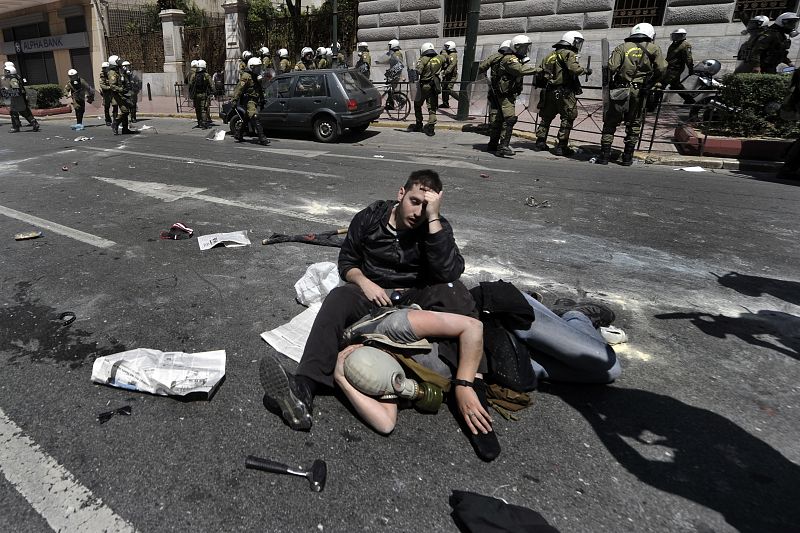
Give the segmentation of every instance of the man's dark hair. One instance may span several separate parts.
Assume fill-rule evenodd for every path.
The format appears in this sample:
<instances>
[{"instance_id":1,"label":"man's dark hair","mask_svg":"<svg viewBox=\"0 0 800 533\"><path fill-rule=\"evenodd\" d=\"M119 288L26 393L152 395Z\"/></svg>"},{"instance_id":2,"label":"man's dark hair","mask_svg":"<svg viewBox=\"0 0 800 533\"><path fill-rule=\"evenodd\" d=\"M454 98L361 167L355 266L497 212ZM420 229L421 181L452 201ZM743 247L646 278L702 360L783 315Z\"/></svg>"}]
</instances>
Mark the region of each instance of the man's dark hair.
<instances>
[{"instance_id":1,"label":"man's dark hair","mask_svg":"<svg viewBox=\"0 0 800 533\"><path fill-rule=\"evenodd\" d=\"M418 170L411 173L404 186L404 190L408 191L416 185L427 188L437 193L442 192L442 182L437 172L429 169Z\"/></svg>"}]
</instances>

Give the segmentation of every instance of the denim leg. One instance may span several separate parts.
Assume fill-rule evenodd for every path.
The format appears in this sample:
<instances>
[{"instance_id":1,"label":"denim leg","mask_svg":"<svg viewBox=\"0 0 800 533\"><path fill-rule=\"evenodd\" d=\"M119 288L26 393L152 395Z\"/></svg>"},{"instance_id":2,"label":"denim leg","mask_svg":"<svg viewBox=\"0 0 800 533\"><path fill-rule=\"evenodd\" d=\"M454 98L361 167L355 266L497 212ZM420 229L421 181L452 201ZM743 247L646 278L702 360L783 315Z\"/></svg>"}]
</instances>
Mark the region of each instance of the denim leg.
<instances>
[{"instance_id":1,"label":"denim leg","mask_svg":"<svg viewBox=\"0 0 800 533\"><path fill-rule=\"evenodd\" d=\"M575 310L564 314L563 318L558 316L528 294L522 293L534 311L535 319L528 330L517 330L513 333L530 347L532 355L532 366L538 377L547 380L580 383L610 383L620 376L621 370L614 351L605 341L586 316Z\"/></svg>"}]
</instances>

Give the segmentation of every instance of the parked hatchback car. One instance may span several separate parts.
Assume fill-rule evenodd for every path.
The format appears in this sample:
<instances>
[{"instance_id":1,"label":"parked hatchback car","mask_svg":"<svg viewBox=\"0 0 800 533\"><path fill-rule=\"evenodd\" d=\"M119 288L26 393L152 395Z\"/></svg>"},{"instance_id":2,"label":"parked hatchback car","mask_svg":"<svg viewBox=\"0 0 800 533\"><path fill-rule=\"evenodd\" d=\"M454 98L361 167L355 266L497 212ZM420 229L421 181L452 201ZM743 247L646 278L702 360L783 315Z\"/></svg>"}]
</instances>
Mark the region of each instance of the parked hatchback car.
<instances>
[{"instance_id":1,"label":"parked hatchback car","mask_svg":"<svg viewBox=\"0 0 800 533\"><path fill-rule=\"evenodd\" d=\"M355 69L324 69L320 70L299 71L281 74L272 79L264 89L265 101L259 116L265 130L289 130L312 131L317 140L324 142L334 142L346 128L358 132L365 131L371 122L380 116L382 109L380 93L367 78ZM223 105L220 116L234 134L242 124L243 111L241 107L235 108L232 101Z\"/></svg>"}]
</instances>

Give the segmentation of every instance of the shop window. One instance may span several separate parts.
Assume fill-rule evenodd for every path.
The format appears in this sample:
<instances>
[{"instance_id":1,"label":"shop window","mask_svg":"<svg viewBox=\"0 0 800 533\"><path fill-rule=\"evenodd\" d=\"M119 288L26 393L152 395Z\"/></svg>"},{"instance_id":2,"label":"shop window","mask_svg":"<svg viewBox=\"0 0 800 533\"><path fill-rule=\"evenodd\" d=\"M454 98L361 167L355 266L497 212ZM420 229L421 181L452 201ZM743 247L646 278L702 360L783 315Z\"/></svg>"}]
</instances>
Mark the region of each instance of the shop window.
<instances>
[{"instance_id":1,"label":"shop window","mask_svg":"<svg viewBox=\"0 0 800 533\"><path fill-rule=\"evenodd\" d=\"M734 15L734 22L748 20L757 15L767 15L773 22L776 17L785 12L796 12L797 0L737 0Z\"/></svg>"},{"instance_id":2,"label":"shop window","mask_svg":"<svg viewBox=\"0 0 800 533\"><path fill-rule=\"evenodd\" d=\"M631 27L638 23L646 22L656 26L661 24L666 4L666 0L616 0L612 21L612 27Z\"/></svg>"},{"instance_id":3,"label":"shop window","mask_svg":"<svg viewBox=\"0 0 800 533\"><path fill-rule=\"evenodd\" d=\"M87 28L85 18L82 14L78 16L65 17L66 33L79 33L86 32Z\"/></svg>"},{"instance_id":4,"label":"shop window","mask_svg":"<svg viewBox=\"0 0 800 533\"><path fill-rule=\"evenodd\" d=\"M459 37L466 36L468 8L468 0L444 0L444 14L443 37Z\"/></svg>"}]
</instances>

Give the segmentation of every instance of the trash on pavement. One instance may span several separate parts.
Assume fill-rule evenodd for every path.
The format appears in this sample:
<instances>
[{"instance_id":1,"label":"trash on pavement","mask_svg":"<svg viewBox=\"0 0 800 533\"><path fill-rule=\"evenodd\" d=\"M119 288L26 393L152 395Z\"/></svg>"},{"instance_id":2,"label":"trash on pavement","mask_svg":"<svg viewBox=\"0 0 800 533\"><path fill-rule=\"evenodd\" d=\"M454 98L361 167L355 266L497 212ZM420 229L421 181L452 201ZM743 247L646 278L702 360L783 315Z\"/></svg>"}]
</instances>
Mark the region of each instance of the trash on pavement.
<instances>
[{"instance_id":1,"label":"trash on pavement","mask_svg":"<svg viewBox=\"0 0 800 533\"><path fill-rule=\"evenodd\" d=\"M67 311L60 314L56 320L60 322L59 327L67 327L71 325L76 319L76 313L69 311Z\"/></svg>"},{"instance_id":2,"label":"trash on pavement","mask_svg":"<svg viewBox=\"0 0 800 533\"><path fill-rule=\"evenodd\" d=\"M282 463L249 455L248 455L245 462L246 469L255 469L278 474L293 475L304 477L308 479L312 491L321 492L325 486L327 475L327 466L324 460L318 459L314 461L310 467L298 467L294 468Z\"/></svg>"},{"instance_id":3,"label":"trash on pavement","mask_svg":"<svg viewBox=\"0 0 800 533\"><path fill-rule=\"evenodd\" d=\"M312 326L321 306L322 302L329 292L343 283L338 273L337 265L331 262L323 262L310 265L304 275L295 284L297 302L309 307L288 322L274 329L262 333L261 337L278 352L297 362L301 359Z\"/></svg>"},{"instance_id":4,"label":"trash on pavement","mask_svg":"<svg viewBox=\"0 0 800 533\"><path fill-rule=\"evenodd\" d=\"M486 173L480 173L480 177L486 179L490 178L490 175Z\"/></svg>"},{"instance_id":5,"label":"trash on pavement","mask_svg":"<svg viewBox=\"0 0 800 533\"><path fill-rule=\"evenodd\" d=\"M274 233L267 239L262 240L262 245L265 245L288 242L297 242L323 246L337 247L341 248L344 238L339 236L347 234L347 228L339 228L339 229L325 232L291 235L280 234Z\"/></svg>"},{"instance_id":6,"label":"trash on pavement","mask_svg":"<svg viewBox=\"0 0 800 533\"><path fill-rule=\"evenodd\" d=\"M68 171L69 169L70 168L66 165L63 165L62 167L62 171Z\"/></svg>"},{"instance_id":7,"label":"trash on pavement","mask_svg":"<svg viewBox=\"0 0 800 533\"><path fill-rule=\"evenodd\" d=\"M245 230L242 231L212 234L208 235L198 236L198 243L201 250L206 250L221 244L226 247L238 247L247 246L251 244Z\"/></svg>"},{"instance_id":8,"label":"trash on pavement","mask_svg":"<svg viewBox=\"0 0 800 533\"><path fill-rule=\"evenodd\" d=\"M97 358L93 363L91 381L121 388L165 396L183 396L194 393L203 393L210 399L219 383L225 374L226 354L225 349L191 354L182 352L164 352L157 350L142 348L135 349Z\"/></svg>"},{"instance_id":9,"label":"trash on pavement","mask_svg":"<svg viewBox=\"0 0 800 533\"><path fill-rule=\"evenodd\" d=\"M138 129L143 130L155 129L151 126L147 125L143 125Z\"/></svg>"},{"instance_id":10,"label":"trash on pavement","mask_svg":"<svg viewBox=\"0 0 800 533\"><path fill-rule=\"evenodd\" d=\"M101 413L97 415L97 420L101 425L107 422L115 415L131 416L132 410L131 405L127 405L120 408L113 410Z\"/></svg>"},{"instance_id":11,"label":"trash on pavement","mask_svg":"<svg viewBox=\"0 0 800 533\"><path fill-rule=\"evenodd\" d=\"M192 237L194 230L177 221L171 226L170 230L162 231L160 233L160 239L169 240L182 240L189 239Z\"/></svg>"},{"instance_id":12,"label":"trash on pavement","mask_svg":"<svg viewBox=\"0 0 800 533\"><path fill-rule=\"evenodd\" d=\"M206 138L208 140L218 141L222 141L224 140L226 135L226 131L221 129L219 129L211 132Z\"/></svg>"},{"instance_id":13,"label":"trash on pavement","mask_svg":"<svg viewBox=\"0 0 800 533\"><path fill-rule=\"evenodd\" d=\"M677 171L696 172L704 172L707 170L702 167L698 166L694 166L690 167L685 167L672 169Z\"/></svg>"},{"instance_id":14,"label":"trash on pavement","mask_svg":"<svg viewBox=\"0 0 800 533\"><path fill-rule=\"evenodd\" d=\"M22 240L26 240L35 239L43 236L43 233L40 231L30 231L32 232L20 233L16 234L14 238L18 241Z\"/></svg>"},{"instance_id":15,"label":"trash on pavement","mask_svg":"<svg viewBox=\"0 0 800 533\"><path fill-rule=\"evenodd\" d=\"M80 136L74 139L75 142L82 142L91 140L94 137Z\"/></svg>"},{"instance_id":16,"label":"trash on pavement","mask_svg":"<svg viewBox=\"0 0 800 533\"><path fill-rule=\"evenodd\" d=\"M538 202L533 196L528 196L525 201L525 204L530 207L545 208L550 208L553 206L549 203L549 199L542 202Z\"/></svg>"},{"instance_id":17,"label":"trash on pavement","mask_svg":"<svg viewBox=\"0 0 800 533\"><path fill-rule=\"evenodd\" d=\"M608 326L606 327L600 327L599 332L609 345L612 345L624 343L628 341L628 337L626 333L621 328L614 326Z\"/></svg>"},{"instance_id":18,"label":"trash on pavement","mask_svg":"<svg viewBox=\"0 0 800 533\"><path fill-rule=\"evenodd\" d=\"M82 124L74 124L70 126L71 129L77 131L81 131L85 129L84 125Z\"/></svg>"},{"instance_id":19,"label":"trash on pavement","mask_svg":"<svg viewBox=\"0 0 800 533\"><path fill-rule=\"evenodd\" d=\"M377 158L383 158L386 156L380 155L375 155L372 157Z\"/></svg>"},{"instance_id":20,"label":"trash on pavement","mask_svg":"<svg viewBox=\"0 0 800 533\"><path fill-rule=\"evenodd\" d=\"M453 509L451 515L461 531L523 531L527 533L558 533L557 529L549 524L541 514L529 508L508 503L501 499L465 491L453 490L448 502Z\"/></svg>"}]
</instances>

